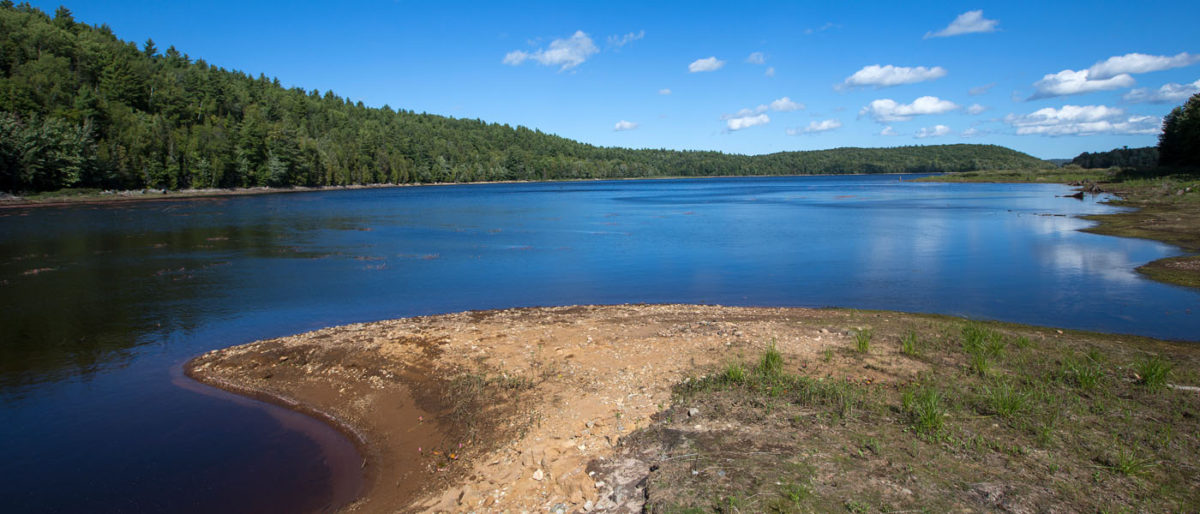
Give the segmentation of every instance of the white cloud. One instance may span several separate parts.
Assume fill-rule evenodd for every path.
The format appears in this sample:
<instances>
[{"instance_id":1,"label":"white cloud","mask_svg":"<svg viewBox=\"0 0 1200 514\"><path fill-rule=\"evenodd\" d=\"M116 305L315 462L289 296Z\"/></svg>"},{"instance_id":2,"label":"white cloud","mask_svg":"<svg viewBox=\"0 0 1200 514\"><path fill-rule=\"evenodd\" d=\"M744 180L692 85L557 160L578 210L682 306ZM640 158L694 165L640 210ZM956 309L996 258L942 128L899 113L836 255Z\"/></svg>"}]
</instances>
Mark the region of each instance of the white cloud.
<instances>
[{"instance_id":1,"label":"white cloud","mask_svg":"<svg viewBox=\"0 0 1200 514\"><path fill-rule=\"evenodd\" d=\"M895 131L892 126L886 126L880 131L879 135L884 136L892 136L899 135Z\"/></svg>"},{"instance_id":2,"label":"white cloud","mask_svg":"<svg viewBox=\"0 0 1200 514\"><path fill-rule=\"evenodd\" d=\"M788 97L786 96L770 102L770 109L774 111L784 112L788 112L805 109L804 105L793 101Z\"/></svg>"},{"instance_id":3,"label":"white cloud","mask_svg":"<svg viewBox=\"0 0 1200 514\"><path fill-rule=\"evenodd\" d=\"M1192 65L1200 62L1200 55L1192 55L1185 52L1172 56L1157 56L1138 53L1131 53L1121 56L1115 56L1094 65L1088 69L1092 78L1097 79L1103 79L1125 74L1145 73Z\"/></svg>"},{"instance_id":4,"label":"white cloud","mask_svg":"<svg viewBox=\"0 0 1200 514\"><path fill-rule=\"evenodd\" d=\"M972 33L983 33L996 31L997 20L984 19L982 10L975 10L966 12L960 15L945 28L937 32L929 32L925 34L924 39L939 37L947 37Z\"/></svg>"},{"instance_id":5,"label":"white cloud","mask_svg":"<svg viewBox=\"0 0 1200 514\"><path fill-rule=\"evenodd\" d=\"M838 28L842 26L835 24L831 22L827 22L820 27L816 28L811 28L805 29L804 33L807 35L811 35L815 33L822 32L828 30L832 28Z\"/></svg>"},{"instance_id":6,"label":"white cloud","mask_svg":"<svg viewBox=\"0 0 1200 514\"><path fill-rule=\"evenodd\" d=\"M1151 90L1148 88L1140 88L1131 90L1122 97L1125 101L1133 103L1180 103L1194 95L1200 93L1200 80L1189 84L1168 83L1163 85L1157 90Z\"/></svg>"},{"instance_id":7,"label":"white cloud","mask_svg":"<svg viewBox=\"0 0 1200 514\"><path fill-rule=\"evenodd\" d=\"M613 130L616 131L627 131L636 129L640 125L637 123L624 120L620 120L620 121L616 123Z\"/></svg>"},{"instance_id":8,"label":"white cloud","mask_svg":"<svg viewBox=\"0 0 1200 514\"><path fill-rule=\"evenodd\" d=\"M672 90L668 88L663 88L658 91L658 94L663 95L668 95L672 94Z\"/></svg>"},{"instance_id":9,"label":"white cloud","mask_svg":"<svg viewBox=\"0 0 1200 514\"><path fill-rule=\"evenodd\" d=\"M688 68L690 73L715 71L724 66L725 61L719 60L714 56L708 58L698 59L689 64Z\"/></svg>"},{"instance_id":10,"label":"white cloud","mask_svg":"<svg viewBox=\"0 0 1200 514\"><path fill-rule=\"evenodd\" d=\"M642 39L645 35L645 31L642 30L636 33L631 32L624 35L612 35L607 38L607 41L610 46L618 48L622 47L634 41Z\"/></svg>"},{"instance_id":11,"label":"white cloud","mask_svg":"<svg viewBox=\"0 0 1200 514\"><path fill-rule=\"evenodd\" d=\"M879 88L915 83L937 79L946 75L947 71L939 66L928 68L923 66L913 67L901 67L890 65L871 65L865 67L846 78L839 88L848 88L868 86Z\"/></svg>"},{"instance_id":12,"label":"white cloud","mask_svg":"<svg viewBox=\"0 0 1200 514\"><path fill-rule=\"evenodd\" d=\"M966 112L971 115L977 115L987 110L988 108L979 104L973 104L966 108Z\"/></svg>"},{"instance_id":13,"label":"white cloud","mask_svg":"<svg viewBox=\"0 0 1200 514\"><path fill-rule=\"evenodd\" d=\"M1009 114L1004 121L1015 128L1018 135L1047 135L1052 136L1106 134L1155 134L1160 131L1161 119L1154 116L1128 115L1121 109L1098 105L1079 106L1065 105L1060 109L1047 107L1026 115Z\"/></svg>"},{"instance_id":14,"label":"white cloud","mask_svg":"<svg viewBox=\"0 0 1200 514\"><path fill-rule=\"evenodd\" d=\"M842 127L842 123L836 119L826 119L828 120L810 122L808 126L802 129L797 128L789 129L785 132L789 135L812 134L835 130Z\"/></svg>"},{"instance_id":15,"label":"white cloud","mask_svg":"<svg viewBox=\"0 0 1200 514\"><path fill-rule=\"evenodd\" d=\"M770 107L764 104L761 104L754 109L744 108L732 114L724 114L721 116L721 120L727 120L744 117L748 117L766 112Z\"/></svg>"},{"instance_id":16,"label":"white cloud","mask_svg":"<svg viewBox=\"0 0 1200 514\"><path fill-rule=\"evenodd\" d=\"M1106 79L1096 79L1090 76L1089 70L1064 70L1054 74L1047 74L1033 85L1037 91L1028 99L1033 100L1054 97L1131 87L1135 84L1135 80L1128 74L1120 74Z\"/></svg>"},{"instance_id":17,"label":"white cloud","mask_svg":"<svg viewBox=\"0 0 1200 514\"><path fill-rule=\"evenodd\" d=\"M753 52L747 57L746 62L759 65L765 64L765 55L761 52Z\"/></svg>"},{"instance_id":18,"label":"white cloud","mask_svg":"<svg viewBox=\"0 0 1200 514\"><path fill-rule=\"evenodd\" d=\"M962 132L962 137L974 137L986 134L986 132L975 128L968 128Z\"/></svg>"},{"instance_id":19,"label":"white cloud","mask_svg":"<svg viewBox=\"0 0 1200 514\"><path fill-rule=\"evenodd\" d=\"M515 66L521 64L531 56L527 52L516 50L506 54L502 63Z\"/></svg>"},{"instance_id":20,"label":"white cloud","mask_svg":"<svg viewBox=\"0 0 1200 514\"><path fill-rule=\"evenodd\" d=\"M768 77L774 77L775 75L775 68L773 67L769 67L765 70L764 75Z\"/></svg>"},{"instance_id":21,"label":"white cloud","mask_svg":"<svg viewBox=\"0 0 1200 514\"><path fill-rule=\"evenodd\" d=\"M938 124L933 127L919 129L914 135L915 138L920 138L939 137L947 135L951 133L951 129L945 125Z\"/></svg>"},{"instance_id":22,"label":"white cloud","mask_svg":"<svg viewBox=\"0 0 1200 514\"><path fill-rule=\"evenodd\" d=\"M537 50L531 53L518 50L507 53L502 63L515 66L519 65L531 59L545 66L560 66L560 71L564 71L575 67L583 63L591 56L599 52L591 38L585 33L577 30L570 38L553 40L547 48Z\"/></svg>"},{"instance_id":23,"label":"white cloud","mask_svg":"<svg viewBox=\"0 0 1200 514\"><path fill-rule=\"evenodd\" d=\"M759 125L763 125L769 123L770 119L768 115L764 113L762 114L741 116L726 119L727 127L729 131L735 131Z\"/></svg>"},{"instance_id":24,"label":"white cloud","mask_svg":"<svg viewBox=\"0 0 1200 514\"><path fill-rule=\"evenodd\" d=\"M950 101L931 96L923 96L915 100L910 104L900 104L891 99L877 99L861 109L859 115L869 115L879 123L898 121L906 121L918 115L941 114L959 108L959 106Z\"/></svg>"},{"instance_id":25,"label":"white cloud","mask_svg":"<svg viewBox=\"0 0 1200 514\"><path fill-rule=\"evenodd\" d=\"M968 94L972 96L977 96L985 94L993 88L997 84L993 82L989 84L981 86L975 87L969 89Z\"/></svg>"}]
</instances>

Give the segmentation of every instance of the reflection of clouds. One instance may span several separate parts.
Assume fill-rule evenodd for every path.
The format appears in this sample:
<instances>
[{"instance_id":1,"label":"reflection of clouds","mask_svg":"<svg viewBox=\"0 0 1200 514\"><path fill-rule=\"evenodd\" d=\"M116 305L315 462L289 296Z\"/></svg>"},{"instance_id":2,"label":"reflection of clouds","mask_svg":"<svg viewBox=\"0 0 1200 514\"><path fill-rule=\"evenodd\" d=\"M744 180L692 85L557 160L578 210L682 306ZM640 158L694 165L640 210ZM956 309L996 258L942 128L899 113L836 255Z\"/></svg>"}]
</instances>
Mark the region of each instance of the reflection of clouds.
<instances>
[{"instance_id":1,"label":"reflection of clouds","mask_svg":"<svg viewBox=\"0 0 1200 514\"><path fill-rule=\"evenodd\" d=\"M915 236L913 240L913 247L916 251L916 255L920 258L940 253L947 243L947 227L942 219L925 216L916 218Z\"/></svg>"},{"instance_id":2,"label":"reflection of clouds","mask_svg":"<svg viewBox=\"0 0 1200 514\"><path fill-rule=\"evenodd\" d=\"M1097 275L1107 280L1128 284L1140 280L1134 270L1134 265L1123 250L1106 250L1095 247L1070 244L1059 244L1047 248L1038 254L1038 258L1043 264L1053 268L1060 275L1080 278Z\"/></svg>"},{"instance_id":3,"label":"reflection of clouds","mask_svg":"<svg viewBox=\"0 0 1200 514\"><path fill-rule=\"evenodd\" d=\"M1030 230L1039 235L1047 235L1066 232L1076 232L1081 229L1085 228L1094 224L1094 223L1072 217L1058 216L1034 215L1022 215L1015 218L1016 223L1026 226Z\"/></svg>"}]
</instances>

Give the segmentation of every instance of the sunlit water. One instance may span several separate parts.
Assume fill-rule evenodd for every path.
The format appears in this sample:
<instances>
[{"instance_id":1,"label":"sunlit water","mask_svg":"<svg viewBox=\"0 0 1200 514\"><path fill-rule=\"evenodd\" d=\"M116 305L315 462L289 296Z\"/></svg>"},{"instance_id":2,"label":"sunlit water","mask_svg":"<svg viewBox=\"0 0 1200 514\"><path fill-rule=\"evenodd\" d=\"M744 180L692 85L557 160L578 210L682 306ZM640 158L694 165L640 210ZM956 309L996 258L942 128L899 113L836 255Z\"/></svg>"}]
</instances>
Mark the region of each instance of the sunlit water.
<instances>
[{"instance_id":1,"label":"sunlit water","mask_svg":"<svg viewBox=\"0 0 1200 514\"><path fill-rule=\"evenodd\" d=\"M329 438L260 405L180 387L179 365L202 351L339 324L453 311L539 305L673 302L785 306L839 306L927 312L1177 339L1200 339L1200 293L1148 281L1133 271L1143 263L1179 252L1156 242L1091 235L1077 230L1090 224L1071 216L1115 211L1093 199L1060 198L1070 190L1058 185L917 184L887 176L632 181L420 187L0 211L0 496L7 511L288 511L318 509L334 501Z\"/></svg>"}]
</instances>

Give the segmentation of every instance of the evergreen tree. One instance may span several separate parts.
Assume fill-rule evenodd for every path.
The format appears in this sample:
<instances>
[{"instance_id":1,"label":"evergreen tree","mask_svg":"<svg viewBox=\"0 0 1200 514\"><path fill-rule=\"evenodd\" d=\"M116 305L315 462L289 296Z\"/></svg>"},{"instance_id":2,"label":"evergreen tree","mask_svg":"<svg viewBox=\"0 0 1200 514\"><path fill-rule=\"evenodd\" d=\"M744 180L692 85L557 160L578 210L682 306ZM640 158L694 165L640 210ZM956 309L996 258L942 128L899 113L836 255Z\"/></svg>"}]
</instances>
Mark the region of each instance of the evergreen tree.
<instances>
[{"instance_id":1,"label":"evergreen tree","mask_svg":"<svg viewBox=\"0 0 1200 514\"><path fill-rule=\"evenodd\" d=\"M1160 164L1164 166L1186 166L1193 167L1200 166L1200 92L1190 98L1181 106L1175 108L1164 118L1163 131L1159 138L1159 144Z\"/></svg>"}]
</instances>

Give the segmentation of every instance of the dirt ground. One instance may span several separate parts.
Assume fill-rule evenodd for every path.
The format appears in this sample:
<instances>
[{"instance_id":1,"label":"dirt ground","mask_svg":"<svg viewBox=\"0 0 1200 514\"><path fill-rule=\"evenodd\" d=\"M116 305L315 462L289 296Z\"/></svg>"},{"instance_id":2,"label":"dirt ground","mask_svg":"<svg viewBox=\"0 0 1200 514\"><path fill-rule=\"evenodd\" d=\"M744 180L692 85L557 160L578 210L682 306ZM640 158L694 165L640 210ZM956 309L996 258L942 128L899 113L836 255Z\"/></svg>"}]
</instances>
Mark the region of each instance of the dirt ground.
<instances>
[{"instance_id":1,"label":"dirt ground","mask_svg":"<svg viewBox=\"0 0 1200 514\"><path fill-rule=\"evenodd\" d=\"M403 505L415 510L455 511L473 509L525 511L559 508L570 511L603 504L594 479L585 471L590 460L610 456L620 437L649 424L651 416L669 405L672 387L689 372L734 356L759 352L772 340L788 355L813 360L825 346L850 344L852 327L835 322L845 316L833 311L669 305L542 308L466 313L349 325L210 352L187 364L189 375L211 385L286 399L285 405L301 404L354 431L365 445L369 486L364 498L347 510L366 512L390 512ZM456 401L463 401L463 376L487 386L497 403L456 422L450 419ZM863 380L891 380L897 369L859 371ZM475 423L473 432L461 425Z\"/></svg>"},{"instance_id":2,"label":"dirt ground","mask_svg":"<svg viewBox=\"0 0 1200 514\"><path fill-rule=\"evenodd\" d=\"M673 305L623 305L515 309L411 318L344 326L209 352L187 364L188 375L218 387L266 397L326 419L360 441L368 485L362 498L344 509L353 512L442 511L534 512L641 511L651 493L658 494L658 507L680 503L661 487L694 476L711 479L689 463L690 474L671 461L704 444L678 444L679 439L711 440L707 453L733 446L758 448L772 462L784 462L769 453L796 443L787 431L816 418L814 427L847 426L844 416L819 414L808 406L788 403L785 409L737 406L745 394L734 391L695 404L730 411L710 416L678 404L680 388L733 361L752 361L769 348L776 348L793 372L812 378L898 397L900 389L931 375L931 367L963 368L957 357L912 358L901 351L900 336L915 329L926 335L945 331L946 356L958 345L941 317L860 311ZM859 423L887 422L901 439L908 430L893 420L900 408L880 406L877 410L859 406ZM751 444L737 442L753 419L767 420L785 430ZM1179 344L1141 340L1142 347L1185 356L1193 380L1196 353ZM1072 337L1071 332L1026 328L1032 345ZM865 328L876 332L874 347L855 351L857 337ZM905 492L915 486L883 481L881 487ZM1000 425L973 413L985 431ZM1013 365L1046 360L1031 352ZM653 449L661 461L637 456ZM668 471L677 475L672 483L661 478ZM933 453L948 443L928 443Z\"/></svg>"}]
</instances>

